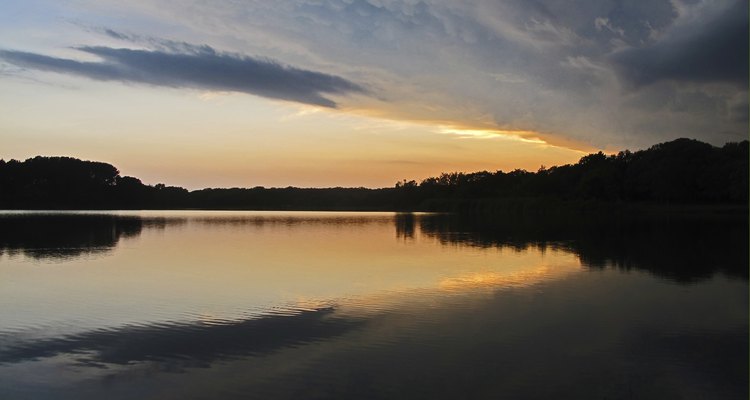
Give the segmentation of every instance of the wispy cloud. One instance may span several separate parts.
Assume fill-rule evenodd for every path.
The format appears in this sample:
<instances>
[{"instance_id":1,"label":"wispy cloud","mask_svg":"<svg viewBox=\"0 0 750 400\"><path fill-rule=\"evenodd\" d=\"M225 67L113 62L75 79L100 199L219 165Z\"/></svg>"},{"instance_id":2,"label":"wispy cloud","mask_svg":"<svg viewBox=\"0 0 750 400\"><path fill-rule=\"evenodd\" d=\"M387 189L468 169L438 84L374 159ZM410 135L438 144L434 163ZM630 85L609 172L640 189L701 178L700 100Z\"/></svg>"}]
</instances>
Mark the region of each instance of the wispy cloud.
<instances>
[{"instance_id":1,"label":"wispy cloud","mask_svg":"<svg viewBox=\"0 0 750 400\"><path fill-rule=\"evenodd\" d=\"M173 51L161 50L148 50L94 46L77 47L80 51L99 57L101 61L92 62L53 57L24 51L0 50L0 58L8 63L25 68L82 76L95 80L131 82L160 86L241 92L269 98L279 99L333 108L338 105L325 95L344 95L354 93L366 93L366 89L358 84L339 76L288 66L272 60L219 52L208 46L196 46L184 43Z\"/></svg>"}]
</instances>

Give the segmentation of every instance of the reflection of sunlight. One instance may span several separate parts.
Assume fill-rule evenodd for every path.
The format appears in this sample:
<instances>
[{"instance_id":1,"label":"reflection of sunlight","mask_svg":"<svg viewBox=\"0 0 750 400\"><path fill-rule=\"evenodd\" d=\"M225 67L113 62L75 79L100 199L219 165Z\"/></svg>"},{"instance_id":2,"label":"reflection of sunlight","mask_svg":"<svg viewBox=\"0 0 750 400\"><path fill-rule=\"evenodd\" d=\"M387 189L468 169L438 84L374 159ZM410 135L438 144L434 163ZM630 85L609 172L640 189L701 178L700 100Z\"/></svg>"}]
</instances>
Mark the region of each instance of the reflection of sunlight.
<instances>
[{"instance_id":1,"label":"reflection of sunlight","mask_svg":"<svg viewBox=\"0 0 750 400\"><path fill-rule=\"evenodd\" d=\"M469 290L479 288L522 287L526 287L550 279L562 277L581 269L576 266L561 264L554 267L547 265L543 265L537 268L523 271L506 274L495 272L481 272L455 277L449 277L441 280L438 285L440 290L454 291Z\"/></svg>"},{"instance_id":2,"label":"reflection of sunlight","mask_svg":"<svg viewBox=\"0 0 750 400\"><path fill-rule=\"evenodd\" d=\"M544 144L548 144L547 142L539 138L538 139L539 133L533 131L515 130L490 130L468 129L459 129L455 128L441 127L438 131L443 134L447 134L456 135L462 138L487 139L501 139L518 141L527 143Z\"/></svg>"},{"instance_id":3,"label":"reflection of sunlight","mask_svg":"<svg viewBox=\"0 0 750 400\"><path fill-rule=\"evenodd\" d=\"M447 299L456 295L472 298L476 295L483 296L489 292L505 289L516 288L521 289L564 278L581 271L581 263L560 260L551 265L547 263L536 266L529 266L520 271L509 272L491 271L469 273L462 275L439 278L434 285L405 287L382 289L375 292L357 294L336 298L320 299L300 297L281 308L295 312L320 310L328 308L336 310L336 315L360 318L369 315L402 311L406 308L434 307L440 303L440 299Z\"/></svg>"}]
</instances>

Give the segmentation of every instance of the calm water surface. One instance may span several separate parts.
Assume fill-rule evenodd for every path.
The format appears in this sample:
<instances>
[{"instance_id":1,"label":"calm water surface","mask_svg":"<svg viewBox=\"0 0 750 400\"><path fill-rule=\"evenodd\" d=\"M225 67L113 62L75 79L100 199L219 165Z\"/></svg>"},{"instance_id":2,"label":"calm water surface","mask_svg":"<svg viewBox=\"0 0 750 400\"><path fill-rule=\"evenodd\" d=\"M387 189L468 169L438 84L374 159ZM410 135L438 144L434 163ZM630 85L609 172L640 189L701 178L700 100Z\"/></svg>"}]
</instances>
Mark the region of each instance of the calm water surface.
<instances>
[{"instance_id":1,"label":"calm water surface","mask_svg":"<svg viewBox=\"0 0 750 400\"><path fill-rule=\"evenodd\" d=\"M142 212L0 212L0 399L342 398L448 398L745 399L748 394L748 238L746 217L711 221L695 220L577 227L511 226L439 215L379 213L146 211Z\"/></svg>"}]
</instances>

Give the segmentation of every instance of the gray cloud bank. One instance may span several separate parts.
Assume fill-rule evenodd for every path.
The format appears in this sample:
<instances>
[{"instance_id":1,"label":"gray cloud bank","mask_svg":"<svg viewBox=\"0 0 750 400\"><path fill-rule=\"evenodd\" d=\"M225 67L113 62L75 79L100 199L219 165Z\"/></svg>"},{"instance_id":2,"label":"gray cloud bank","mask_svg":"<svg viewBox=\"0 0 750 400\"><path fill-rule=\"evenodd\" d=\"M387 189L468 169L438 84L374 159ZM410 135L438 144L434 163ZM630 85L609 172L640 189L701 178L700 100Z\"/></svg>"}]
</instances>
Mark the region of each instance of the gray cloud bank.
<instances>
[{"instance_id":1,"label":"gray cloud bank","mask_svg":"<svg viewBox=\"0 0 750 400\"><path fill-rule=\"evenodd\" d=\"M549 134L543 138L560 143L579 143L602 147L646 147L654 143L686 136L718 144L747 137L748 3L744 0L659 0L635 2L612 0L469 0L458 2L451 0L292 0L273 4L221 2L221 11L195 1L176 18L198 32L216 29L262 55L283 49L285 59L293 59L301 65L313 65L319 60L348 72L362 71L357 79L378 88L379 103L371 98L348 98L343 107L377 108L382 115L413 120L455 122L456 126L536 131ZM165 14L172 2L161 0ZM246 38L263 38L262 44Z\"/></svg>"},{"instance_id":2,"label":"gray cloud bank","mask_svg":"<svg viewBox=\"0 0 750 400\"><path fill-rule=\"evenodd\" d=\"M668 36L652 45L624 50L613 55L612 60L617 71L624 80L635 85L645 85L664 80L670 80L684 82L719 82L736 84L740 87L748 87L748 11L746 2L737 2L716 17L704 23L700 22L676 29Z\"/></svg>"},{"instance_id":3,"label":"gray cloud bank","mask_svg":"<svg viewBox=\"0 0 750 400\"><path fill-rule=\"evenodd\" d=\"M87 62L53 57L22 51L0 50L0 60L25 68L82 76L95 80L131 82L160 86L242 92L272 98L334 108L337 103L323 96L327 94L341 95L366 92L362 86L338 76L286 66L274 61L221 53L208 46L192 46L184 44L181 52L153 51L118 48L85 46L77 49L99 57L103 61Z\"/></svg>"}]
</instances>

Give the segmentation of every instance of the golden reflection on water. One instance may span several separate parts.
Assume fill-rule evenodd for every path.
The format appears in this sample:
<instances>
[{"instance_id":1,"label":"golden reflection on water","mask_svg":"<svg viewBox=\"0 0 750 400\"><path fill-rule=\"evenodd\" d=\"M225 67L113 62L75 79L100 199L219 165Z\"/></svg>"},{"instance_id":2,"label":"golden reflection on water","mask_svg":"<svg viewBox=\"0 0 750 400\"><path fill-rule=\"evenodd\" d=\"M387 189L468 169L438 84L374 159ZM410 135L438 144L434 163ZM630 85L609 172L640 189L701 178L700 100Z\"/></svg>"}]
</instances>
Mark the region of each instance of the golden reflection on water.
<instances>
[{"instance_id":1,"label":"golden reflection on water","mask_svg":"<svg viewBox=\"0 0 750 400\"><path fill-rule=\"evenodd\" d=\"M556 278L563 277L580 270L580 265L561 263L554 266L546 264L538 266L529 266L528 270L508 273L492 272L480 272L462 276L452 277L446 277L439 282L438 286L441 290L452 291L471 290L483 288L492 289L518 287L527 287L540 282Z\"/></svg>"},{"instance_id":2,"label":"golden reflection on water","mask_svg":"<svg viewBox=\"0 0 750 400\"><path fill-rule=\"evenodd\" d=\"M118 325L148 321L187 320L222 321L269 313L288 313L334 303L341 306L354 300L360 307L379 309L384 305L375 302L416 291L471 291L486 288L524 286L564 276L581 269L576 255L562 251L543 251L533 246L521 251L502 247L482 248L461 244L446 247L435 234L422 232L418 217L406 234L393 213L170 212L166 213L143 212L136 214L145 218L156 215L173 219L156 229L146 228L139 235L121 240L111 252L95 257L75 258L52 263L20 257L0 259L0 273L4 276L0 298L0 316L18 326L35 326L73 320L77 326Z\"/></svg>"}]
</instances>

